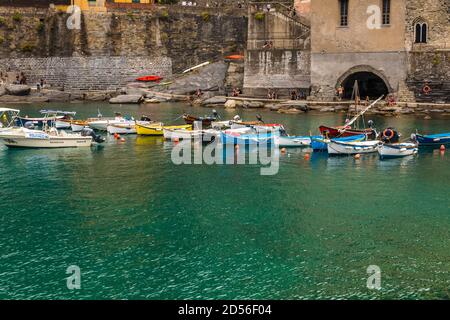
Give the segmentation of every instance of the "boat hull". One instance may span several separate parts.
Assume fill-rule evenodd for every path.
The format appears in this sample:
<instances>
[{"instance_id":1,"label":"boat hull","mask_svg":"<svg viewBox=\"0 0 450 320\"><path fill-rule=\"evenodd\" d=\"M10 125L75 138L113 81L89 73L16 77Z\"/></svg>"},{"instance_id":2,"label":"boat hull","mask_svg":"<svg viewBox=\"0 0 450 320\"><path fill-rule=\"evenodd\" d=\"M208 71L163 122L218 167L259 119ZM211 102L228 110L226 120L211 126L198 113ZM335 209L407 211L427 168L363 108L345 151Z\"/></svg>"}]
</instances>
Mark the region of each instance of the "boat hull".
<instances>
[{"instance_id":1,"label":"boat hull","mask_svg":"<svg viewBox=\"0 0 450 320\"><path fill-rule=\"evenodd\" d=\"M396 143L394 144L383 144L378 150L381 159L397 158L402 157L414 155L418 153L418 148L417 144L411 143Z\"/></svg>"},{"instance_id":2,"label":"boat hull","mask_svg":"<svg viewBox=\"0 0 450 320\"><path fill-rule=\"evenodd\" d=\"M352 129L348 129L344 131L345 127L334 127L320 126L319 129L322 135L330 139L340 137L347 137L359 135L363 134L367 136L367 139L371 140L376 139L376 134L375 130L371 129L360 130Z\"/></svg>"},{"instance_id":3,"label":"boat hull","mask_svg":"<svg viewBox=\"0 0 450 320\"><path fill-rule=\"evenodd\" d=\"M276 138L276 142L279 146L280 148L283 147L307 147L311 145L311 139L310 137L302 136L281 136Z\"/></svg>"},{"instance_id":4,"label":"boat hull","mask_svg":"<svg viewBox=\"0 0 450 320\"><path fill-rule=\"evenodd\" d=\"M177 129L179 130L167 129L163 128L163 135L166 140L189 140L197 138L198 139L202 139L203 131L201 130L191 130Z\"/></svg>"},{"instance_id":5,"label":"boat hull","mask_svg":"<svg viewBox=\"0 0 450 320\"><path fill-rule=\"evenodd\" d=\"M107 132L110 134L135 134L137 133L136 126L132 124L128 124L130 125L111 125L107 126Z\"/></svg>"},{"instance_id":6,"label":"boat hull","mask_svg":"<svg viewBox=\"0 0 450 320\"><path fill-rule=\"evenodd\" d=\"M0 133L0 141L6 146L12 148L66 148L89 147L92 145L92 137L88 136L74 135L65 134L67 135L55 136L49 135L41 131L35 131L12 130L10 131Z\"/></svg>"},{"instance_id":7,"label":"boat hull","mask_svg":"<svg viewBox=\"0 0 450 320\"><path fill-rule=\"evenodd\" d=\"M145 125L141 125L137 124L136 126L136 130L138 135L157 136L163 136L164 134L163 128L164 129L175 130L182 129L187 130L192 129L192 125L167 126L163 126L159 125L160 126Z\"/></svg>"},{"instance_id":8,"label":"boat hull","mask_svg":"<svg viewBox=\"0 0 450 320\"><path fill-rule=\"evenodd\" d=\"M323 138L323 136L313 136L312 139L311 146L315 152L327 151L327 142L328 140ZM353 141L362 141L366 139L366 135L359 135L355 136L352 136L340 138L336 138L333 140L338 141L344 141L348 142Z\"/></svg>"},{"instance_id":9,"label":"boat hull","mask_svg":"<svg viewBox=\"0 0 450 320\"><path fill-rule=\"evenodd\" d=\"M450 133L443 133L445 134L428 135L424 135L416 134L416 139L419 145L419 147L439 147L442 145L446 146L450 145Z\"/></svg>"},{"instance_id":10,"label":"boat hull","mask_svg":"<svg viewBox=\"0 0 450 320\"><path fill-rule=\"evenodd\" d=\"M363 154L377 152L380 146L380 141L363 141L347 142L343 142L332 140L327 144L327 150L329 155L344 155Z\"/></svg>"}]
</instances>

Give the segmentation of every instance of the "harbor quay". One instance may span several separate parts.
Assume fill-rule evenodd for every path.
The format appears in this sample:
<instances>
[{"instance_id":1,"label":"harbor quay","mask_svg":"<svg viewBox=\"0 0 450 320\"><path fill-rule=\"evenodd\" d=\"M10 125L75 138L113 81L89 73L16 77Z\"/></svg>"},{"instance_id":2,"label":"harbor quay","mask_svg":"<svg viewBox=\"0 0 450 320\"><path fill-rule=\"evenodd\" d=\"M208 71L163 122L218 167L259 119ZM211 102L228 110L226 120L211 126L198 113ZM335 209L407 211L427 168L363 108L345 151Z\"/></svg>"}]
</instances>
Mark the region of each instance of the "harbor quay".
<instances>
[{"instance_id":1,"label":"harbor quay","mask_svg":"<svg viewBox=\"0 0 450 320\"><path fill-rule=\"evenodd\" d=\"M148 300L149 305L179 318L231 318L245 315L253 319L283 316L281 312L292 306L296 312L313 300L364 300L448 300L450 296L450 262L448 258L450 218L449 186L450 172L450 44L449 3L444 0L282 0L278 1L208 0L187 1L175 0L0 0L0 270L0 300Z\"/></svg>"}]
</instances>

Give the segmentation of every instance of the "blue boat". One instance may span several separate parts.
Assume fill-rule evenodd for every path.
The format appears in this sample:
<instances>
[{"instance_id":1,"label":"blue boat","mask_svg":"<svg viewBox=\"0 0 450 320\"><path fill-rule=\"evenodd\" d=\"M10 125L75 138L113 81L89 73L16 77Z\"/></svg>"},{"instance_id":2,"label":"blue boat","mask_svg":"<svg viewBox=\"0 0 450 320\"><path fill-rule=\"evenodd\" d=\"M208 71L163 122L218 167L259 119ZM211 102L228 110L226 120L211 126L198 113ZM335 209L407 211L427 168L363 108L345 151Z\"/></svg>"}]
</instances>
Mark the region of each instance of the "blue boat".
<instances>
[{"instance_id":1,"label":"blue boat","mask_svg":"<svg viewBox=\"0 0 450 320\"><path fill-rule=\"evenodd\" d=\"M419 145L419 147L439 147L442 145L450 145L450 133L441 133L443 134L424 135L418 134L414 134L415 138Z\"/></svg>"},{"instance_id":2,"label":"blue boat","mask_svg":"<svg viewBox=\"0 0 450 320\"><path fill-rule=\"evenodd\" d=\"M275 136L272 132L268 133L254 134L246 134L236 135L226 134L221 131L221 141L223 144L240 145L250 145L269 144L273 145Z\"/></svg>"},{"instance_id":3,"label":"blue boat","mask_svg":"<svg viewBox=\"0 0 450 320\"><path fill-rule=\"evenodd\" d=\"M314 136L310 138L312 139L311 146L312 147L314 152L320 152L327 151L327 144L323 136ZM362 134L363 135L358 135L346 137L331 139L334 141L343 142L358 141L362 141L366 140L366 135Z\"/></svg>"}]
</instances>

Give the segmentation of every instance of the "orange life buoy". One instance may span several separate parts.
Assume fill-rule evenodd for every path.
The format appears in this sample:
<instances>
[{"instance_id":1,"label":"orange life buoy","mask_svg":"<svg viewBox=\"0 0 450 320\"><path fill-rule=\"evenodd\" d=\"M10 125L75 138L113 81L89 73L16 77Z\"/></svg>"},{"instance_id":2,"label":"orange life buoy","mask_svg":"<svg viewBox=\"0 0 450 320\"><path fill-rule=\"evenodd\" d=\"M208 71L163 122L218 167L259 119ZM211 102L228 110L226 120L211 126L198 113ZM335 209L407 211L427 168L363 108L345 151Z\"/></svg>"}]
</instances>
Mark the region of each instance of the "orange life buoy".
<instances>
[{"instance_id":1,"label":"orange life buoy","mask_svg":"<svg viewBox=\"0 0 450 320\"><path fill-rule=\"evenodd\" d=\"M387 140L391 140L395 135L395 134L394 130L390 129L387 129L383 131L383 137L387 139ZM387 134L390 133L389 135Z\"/></svg>"},{"instance_id":2,"label":"orange life buoy","mask_svg":"<svg viewBox=\"0 0 450 320\"><path fill-rule=\"evenodd\" d=\"M422 90L424 90L422 91L426 94L429 94L431 91L431 87L429 85L425 85Z\"/></svg>"}]
</instances>

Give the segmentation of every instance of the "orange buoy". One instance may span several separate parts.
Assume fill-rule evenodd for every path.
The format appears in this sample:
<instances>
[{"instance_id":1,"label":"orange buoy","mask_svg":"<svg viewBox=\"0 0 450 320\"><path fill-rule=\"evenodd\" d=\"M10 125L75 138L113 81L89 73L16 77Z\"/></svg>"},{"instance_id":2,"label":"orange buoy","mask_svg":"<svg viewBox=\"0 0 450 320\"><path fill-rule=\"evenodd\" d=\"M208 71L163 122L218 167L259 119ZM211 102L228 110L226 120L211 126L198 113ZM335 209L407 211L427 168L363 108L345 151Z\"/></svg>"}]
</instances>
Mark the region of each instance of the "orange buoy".
<instances>
[{"instance_id":1,"label":"orange buoy","mask_svg":"<svg viewBox=\"0 0 450 320\"><path fill-rule=\"evenodd\" d=\"M306 160L310 160L310 155L308 152L306 155L305 153L304 159Z\"/></svg>"},{"instance_id":2,"label":"orange buoy","mask_svg":"<svg viewBox=\"0 0 450 320\"><path fill-rule=\"evenodd\" d=\"M179 142L179 138L177 137L175 137L171 140L174 142Z\"/></svg>"},{"instance_id":3,"label":"orange buoy","mask_svg":"<svg viewBox=\"0 0 450 320\"><path fill-rule=\"evenodd\" d=\"M445 145L441 145L440 147L440 151L445 151L446 150Z\"/></svg>"},{"instance_id":4,"label":"orange buoy","mask_svg":"<svg viewBox=\"0 0 450 320\"><path fill-rule=\"evenodd\" d=\"M359 154L355 154L354 158L356 159L360 159L361 157L361 155Z\"/></svg>"},{"instance_id":5,"label":"orange buoy","mask_svg":"<svg viewBox=\"0 0 450 320\"><path fill-rule=\"evenodd\" d=\"M125 138L121 138L120 140L121 142L125 142L126 141Z\"/></svg>"},{"instance_id":6,"label":"orange buoy","mask_svg":"<svg viewBox=\"0 0 450 320\"><path fill-rule=\"evenodd\" d=\"M287 148L282 148L281 151L281 153L285 154L287 150L285 149Z\"/></svg>"}]
</instances>

